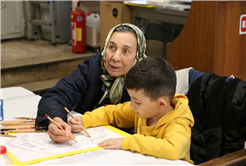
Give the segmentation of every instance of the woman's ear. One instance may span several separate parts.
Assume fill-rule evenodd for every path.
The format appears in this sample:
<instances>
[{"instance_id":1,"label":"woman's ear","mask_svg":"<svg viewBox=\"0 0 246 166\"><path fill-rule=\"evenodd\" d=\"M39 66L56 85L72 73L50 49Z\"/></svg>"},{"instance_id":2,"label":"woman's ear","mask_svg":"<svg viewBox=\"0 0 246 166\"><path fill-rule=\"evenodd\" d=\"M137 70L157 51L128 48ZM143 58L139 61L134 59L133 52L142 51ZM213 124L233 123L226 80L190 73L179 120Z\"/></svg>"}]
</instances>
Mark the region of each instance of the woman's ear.
<instances>
[{"instance_id":1,"label":"woman's ear","mask_svg":"<svg viewBox=\"0 0 246 166\"><path fill-rule=\"evenodd\" d=\"M163 109L167 108L168 104L168 97L164 96L163 96L159 98L158 101L160 110L165 110Z\"/></svg>"}]
</instances>

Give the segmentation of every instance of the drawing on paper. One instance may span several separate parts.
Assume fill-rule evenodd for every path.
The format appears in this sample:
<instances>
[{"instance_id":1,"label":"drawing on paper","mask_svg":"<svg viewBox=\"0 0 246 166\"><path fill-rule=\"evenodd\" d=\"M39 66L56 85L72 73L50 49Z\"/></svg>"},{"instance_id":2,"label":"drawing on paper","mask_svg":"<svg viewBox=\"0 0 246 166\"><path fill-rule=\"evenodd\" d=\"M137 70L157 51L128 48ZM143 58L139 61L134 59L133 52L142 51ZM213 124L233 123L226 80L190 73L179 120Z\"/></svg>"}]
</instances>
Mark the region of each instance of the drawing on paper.
<instances>
[{"instance_id":1,"label":"drawing on paper","mask_svg":"<svg viewBox=\"0 0 246 166\"><path fill-rule=\"evenodd\" d=\"M91 138L86 135L83 131L74 135L76 135L76 139L77 143L72 140L69 141L64 143L56 143L52 141L49 137L47 133L27 133L19 134L16 138L12 140L7 143L8 146L12 146L16 148L27 149L25 150L39 152L47 154L59 154L73 151L77 150L81 150L98 146L98 143L110 138L118 138L123 137L106 128L101 126L102 127L90 128L86 129L91 136Z\"/></svg>"}]
</instances>

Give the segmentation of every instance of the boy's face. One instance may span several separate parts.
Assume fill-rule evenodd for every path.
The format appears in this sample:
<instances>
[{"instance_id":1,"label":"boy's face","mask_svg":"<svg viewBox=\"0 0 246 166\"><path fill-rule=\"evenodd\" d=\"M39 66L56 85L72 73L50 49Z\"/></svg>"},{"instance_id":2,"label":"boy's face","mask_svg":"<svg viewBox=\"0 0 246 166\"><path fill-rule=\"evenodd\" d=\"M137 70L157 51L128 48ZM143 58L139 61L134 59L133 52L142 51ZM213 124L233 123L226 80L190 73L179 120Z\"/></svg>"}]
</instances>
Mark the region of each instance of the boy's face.
<instances>
[{"instance_id":1,"label":"boy's face","mask_svg":"<svg viewBox=\"0 0 246 166\"><path fill-rule=\"evenodd\" d=\"M131 107L141 119L150 119L157 122L163 115L162 111L160 110L160 106L158 100L153 101L152 102L150 98L144 95L144 91L142 90L137 91L130 89L127 90L131 98Z\"/></svg>"}]
</instances>

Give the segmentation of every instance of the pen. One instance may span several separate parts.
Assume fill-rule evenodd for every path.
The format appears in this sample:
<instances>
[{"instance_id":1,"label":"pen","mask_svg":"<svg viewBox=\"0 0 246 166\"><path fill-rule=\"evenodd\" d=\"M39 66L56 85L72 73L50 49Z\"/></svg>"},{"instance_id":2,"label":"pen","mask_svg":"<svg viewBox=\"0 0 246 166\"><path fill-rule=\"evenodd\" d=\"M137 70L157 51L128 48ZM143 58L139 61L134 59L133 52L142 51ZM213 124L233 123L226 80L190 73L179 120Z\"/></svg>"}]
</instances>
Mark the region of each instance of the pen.
<instances>
[{"instance_id":1,"label":"pen","mask_svg":"<svg viewBox=\"0 0 246 166\"><path fill-rule=\"evenodd\" d=\"M60 129L64 131L65 131L61 126L52 119L46 114L45 115L46 119L47 118L53 123ZM69 137L75 141L77 143L78 143L70 134Z\"/></svg>"},{"instance_id":2,"label":"pen","mask_svg":"<svg viewBox=\"0 0 246 166\"><path fill-rule=\"evenodd\" d=\"M65 107L63 108L69 113L72 118L76 121L75 117L73 116L69 110ZM87 131L86 131L82 125L81 125L84 132L91 138L91 137Z\"/></svg>"}]
</instances>

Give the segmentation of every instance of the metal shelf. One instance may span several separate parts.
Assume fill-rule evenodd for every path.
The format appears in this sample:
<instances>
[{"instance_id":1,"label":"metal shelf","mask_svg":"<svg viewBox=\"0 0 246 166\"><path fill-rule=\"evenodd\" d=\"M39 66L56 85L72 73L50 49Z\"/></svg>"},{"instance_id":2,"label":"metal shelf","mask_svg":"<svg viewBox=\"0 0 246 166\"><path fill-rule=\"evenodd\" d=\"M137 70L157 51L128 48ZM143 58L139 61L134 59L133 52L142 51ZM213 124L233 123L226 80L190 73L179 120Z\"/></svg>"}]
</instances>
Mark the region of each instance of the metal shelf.
<instances>
[{"instance_id":1,"label":"metal shelf","mask_svg":"<svg viewBox=\"0 0 246 166\"><path fill-rule=\"evenodd\" d=\"M31 40L34 40L35 29L37 28L36 26L46 25L51 27L51 31L52 45L56 45L56 35L55 12L54 7L56 2L54 1L29 1L30 7L30 19L29 21L31 25L31 29L30 33ZM40 12L40 4L49 4L49 8L50 12L51 21L45 21L37 18L36 12Z\"/></svg>"}]
</instances>

